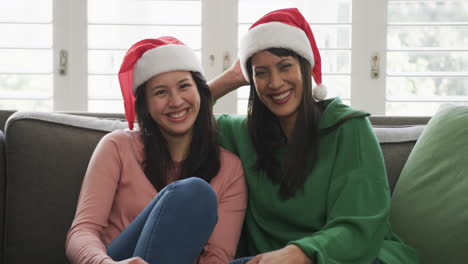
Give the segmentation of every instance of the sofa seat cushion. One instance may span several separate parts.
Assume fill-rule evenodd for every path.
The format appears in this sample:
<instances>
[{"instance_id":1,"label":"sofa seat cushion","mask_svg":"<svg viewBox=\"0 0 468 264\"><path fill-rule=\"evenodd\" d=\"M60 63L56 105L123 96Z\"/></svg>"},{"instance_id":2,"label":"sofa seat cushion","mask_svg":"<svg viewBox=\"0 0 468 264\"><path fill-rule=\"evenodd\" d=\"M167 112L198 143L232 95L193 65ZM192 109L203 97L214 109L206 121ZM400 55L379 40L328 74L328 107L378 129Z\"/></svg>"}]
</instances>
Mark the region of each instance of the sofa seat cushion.
<instances>
[{"instance_id":1,"label":"sofa seat cushion","mask_svg":"<svg viewBox=\"0 0 468 264\"><path fill-rule=\"evenodd\" d=\"M430 121L415 145L405 165L395 188L392 198L392 205L391 222L396 233L417 250L421 259L421 263L429 264L434 263L466 263L468 259L468 252L465 248L468 244L468 181L468 106L443 105Z\"/></svg>"}]
</instances>

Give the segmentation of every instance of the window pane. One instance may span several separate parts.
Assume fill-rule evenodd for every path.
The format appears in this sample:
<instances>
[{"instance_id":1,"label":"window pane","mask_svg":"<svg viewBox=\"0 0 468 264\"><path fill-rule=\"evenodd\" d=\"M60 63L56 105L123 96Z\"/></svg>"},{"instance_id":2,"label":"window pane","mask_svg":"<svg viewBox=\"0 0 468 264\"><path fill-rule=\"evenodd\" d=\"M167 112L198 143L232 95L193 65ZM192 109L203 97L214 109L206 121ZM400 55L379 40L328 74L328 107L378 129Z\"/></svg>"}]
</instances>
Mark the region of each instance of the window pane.
<instances>
[{"instance_id":1,"label":"window pane","mask_svg":"<svg viewBox=\"0 0 468 264\"><path fill-rule=\"evenodd\" d=\"M468 1L464 0L457 0L453 1L389 1L388 6L388 23L433 23L456 22L460 23L464 22L468 22Z\"/></svg>"},{"instance_id":2,"label":"window pane","mask_svg":"<svg viewBox=\"0 0 468 264\"><path fill-rule=\"evenodd\" d=\"M119 51L107 50L88 50L88 74L117 74L119 70L125 54L126 50ZM199 52L195 52L199 60L201 60L201 52L197 51Z\"/></svg>"},{"instance_id":3,"label":"window pane","mask_svg":"<svg viewBox=\"0 0 468 264\"><path fill-rule=\"evenodd\" d=\"M94 112L123 112L122 97L117 75L124 56L129 47L136 42L146 38L154 38L166 35L176 37L195 50L199 60L201 56L201 1L191 0L186 1L158 0L88 0L88 95L89 99L88 110Z\"/></svg>"},{"instance_id":4,"label":"window pane","mask_svg":"<svg viewBox=\"0 0 468 264\"><path fill-rule=\"evenodd\" d=\"M0 33L2 36L0 39L0 48L52 48L52 24L0 24ZM32 42L32 37L34 39ZM34 33L34 36L31 34Z\"/></svg>"},{"instance_id":5,"label":"window pane","mask_svg":"<svg viewBox=\"0 0 468 264\"><path fill-rule=\"evenodd\" d=\"M88 103L88 112L107 113L123 113L124 111L124 107L123 100L89 100Z\"/></svg>"},{"instance_id":6,"label":"window pane","mask_svg":"<svg viewBox=\"0 0 468 264\"><path fill-rule=\"evenodd\" d=\"M387 70L389 74L398 73L448 73L468 73L468 52L387 52Z\"/></svg>"},{"instance_id":7,"label":"window pane","mask_svg":"<svg viewBox=\"0 0 468 264\"><path fill-rule=\"evenodd\" d=\"M42 50L32 50L10 49L0 49L0 73L52 73L52 51L48 49Z\"/></svg>"},{"instance_id":8,"label":"window pane","mask_svg":"<svg viewBox=\"0 0 468 264\"><path fill-rule=\"evenodd\" d=\"M466 49L468 46L468 26L464 27L444 26L445 27L437 26L438 27L430 26L420 26L404 27L392 26L388 28L388 34L387 45L389 49L412 49L419 48L434 49Z\"/></svg>"},{"instance_id":9,"label":"window pane","mask_svg":"<svg viewBox=\"0 0 468 264\"><path fill-rule=\"evenodd\" d=\"M322 70L322 74L331 73L350 73L351 65L351 51L341 51L321 50Z\"/></svg>"},{"instance_id":10,"label":"window pane","mask_svg":"<svg viewBox=\"0 0 468 264\"><path fill-rule=\"evenodd\" d=\"M425 77L388 77L387 80L387 96L390 97L419 96L468 96L468 78L454 77L449 78Z\"/></svg>"},{"instance_id":11,"label":"window pane","mask_svg":"<svg viewBox=\"0 0 468 264\"><path fill-rule=\"evenodd\" d=\"M396 116L431 116L435 114L437 110L443 103L422 102L400 103L390 102L392 103L387 103L387 115ZM468 105L468 103L455 103L461 105Z\"/></svg>"},{"instance_id":12,"label":"window pane","mask_svg":"<svg viewBox=\"0 0 468 264\"><path fill-rule=\"evenodd\" d=\"M119 25L121 26L107 25L104 26L100 25L90 25L88 28L88 47L91 49L121 49L126 50L137 41L147 38L152 38L169 35L177 38L193 49L200 50L201 46L201 26L127 26Z\"/></svg>"},{"instance_id":13,"label":"window pane","mask_svg":"<svg viewBox=\"0 0 468 264\"><path fill-rule=\"evenodd\" d=\"M325 48L330 48L351 49L351 26L346 25L334 26L315 25L311 25L313 32L318 48L322 49Z\"/></svg>"},{"instance_id":14,"label":"window pane","mask_svg":"<svg viewBox=\"0 0 468 264\"><path fill-rule=\"evenodd\" d=\"M53 78L52 74L46 75L13 74L0 74L0 98L43 98L52 98L53 94Z\"/></svg>"},{"instance_id":15,"label":"window pane","mask_svg":"<svg viewBox=\"0 0 468 264\"><path fill-rule=\"evenodd\" d=\"M449 1L390 1L388 3L388 31L387 46L389 50L387 54L387 114L394 115L432 115L437 109L441 102L455 101L460 102L468 101L468 88L467 84L468 66L468 25L468 2L459 0Z\"/></svg>"},{"instance_id":16,"label":"window pane","mask_svg":"<svg viewBox=\"0 0 468 264\"><path fill-rule=\"evenodd\" d=\"M247 110L248 100L246 99L238 99L237 114L242 115L247 115Z\"/></svg>"},{"instance_id":17,"label":"window pane","mask_svg":"<svg viewBox=\"0 0 468 264\"><path fill-rule=\"evenodd\" d=\"M124 56L126 51L122 50L123 51L101 50L88 50L88 73L93 74L117 74L120 68Z\"/></svg>"},{"instance_id":18,"label":"window pane","mask_svg":"<svg viewBox=\"0 0 468 264\"><path fill-rule=\"evenodd\" d=\"M171 24L175 25L192 24L201 24L201 1L146 1L124 0L88 0L88 23L111 24Z\"/></svg>"},{"instance_id":19,"label":"window pane","mask_svg":"<svg viewBox=\"0 0 468 264\"><path fill-rule=\"evenodd\" d=\"M0 1L0 109L8 109L24 111L51 111L53 107L53 55L52 51L53 43L53 33L52 0L17 0L13 1Z\"/></svg>"},{"instance_id":20,"label":"window pane","mask_svg":"<svg viewBox=\"0 0 468 264\"><path fill-rule=\"evenodd\" d=\"M120 86L117 75L89 75L88 82L88 97L91 99L111 99L122 100L121 90L120 92Z\"/></svg>"},{"instance_id":21,"label":"window pane","mask_svg":"<svg viewBox=\"0 0 468 264\"><path fill-rule=\"evenodd\" d=\"M327 98L339 97L343 100L347 99L348 101L351 97L350 93L351 77L349 76L339 76L327 75L323 75L323 82L327 87Z\"/></svg>"},{"instance_id":22,"label":"window pane","mask_svg":"<svg viewBox=\"0 0 468 264\"><path fill-rule=\"evenodd\" d=\"M351 26L345 25L332 25L334 26L326 25L318 25L312 24L311 26L317 45L319 49L329 48L350 49L351 47ZM242 37L246 34L250 26L250 25L243 24L238 26L238 46L240 46L240 42L242 41Z\"/></svg>"},{"instance_id":23,"label":"window pane","mask_svg":"<svg viewBox=\"0 0 468 264\"><path fill-rule=\"evenodd\" d=\"M297 7L305 17L309 19L311 23L351 23L351 0L330 0L326 1L318 0L258 0L254 1L248 0L239 0L239 23L248 23L250 24L257 20L268 12L278 9L285 8Z\"/></svg>"},{"instance_id":24,"label":"window pane","mask_svg":"<svg viewBox=\"0 0 468 264\"><path fill-rule=\"evenodd\" d=\"M5 110L11 110L32 111L52 111L53 107L53 101L51 100L27 100L7 99L0 99L0 109Z\"/></svg>"},{"instance_id":25,"label":"window pane","mask_svg":"<svg viewBox=\"0 0 468 264\"><path fill-rule=\"evenodd\" d=\"M52 23L52 0L18 0L10 1L4 0L6 1L0 1L0 22L21 22L32 23L30 22L39 23Z\"/></svg>"},{"instance_id":26,"label":"window pane","mask_svg":"<svg viewBox=\"0 0 468 264\"><path fill-rule=\"evenodd\" d=\"M250 85L246 85L248 86L243 86L237 89L237 94L238 98L243 99L248 99L250 95Z\"/></svg>"}]
</instances>

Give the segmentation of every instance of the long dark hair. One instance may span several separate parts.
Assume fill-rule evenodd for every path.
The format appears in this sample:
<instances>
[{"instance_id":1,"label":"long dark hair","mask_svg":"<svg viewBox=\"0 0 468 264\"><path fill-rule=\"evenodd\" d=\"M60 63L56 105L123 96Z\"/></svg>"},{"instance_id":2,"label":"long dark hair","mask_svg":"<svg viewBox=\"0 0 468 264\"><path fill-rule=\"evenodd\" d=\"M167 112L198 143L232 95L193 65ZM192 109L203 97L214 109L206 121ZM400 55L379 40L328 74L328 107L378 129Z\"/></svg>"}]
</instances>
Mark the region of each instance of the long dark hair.
<instances>
[{"instance_id":1,"label":"long dark hair","mask_svg":"<svg viewBox=\"0 0 468 264\"><path fill-rule=\"evenodd\" d=\"M312 94L311 66L309 62L291 50L280 48L271 48L266 50L279 57L292 56L299 60L303 82L303 93L298 110L297 119L293 130L292 137L288 141L281 129L279 121L275 115L262 103L256 91L253 79L253 74L251 58L247 61L247 67L251 86L248 104L248 127L257 155L257 159L254 168L265 171L267 176L272 182L280 185L279 196L284 200L292 198L300 190L302 190L309 171L314 168L318 157L319 135L319 122L322 111L318 103L313 99ZM275 156L281 145L287 142L287 152L285 160L278 160Z\"/></svg>"},{"instance_id":2,"label":"long dark hair","mask_svg":"<svg viewBox=\"0 0 468 264\"><path fill-rule=\"evenodd\" d=\"M193 127L193 133L189 151L187 158L183 161L178 179L182 179L190 177L198 177L208 182L218 173L220 166L219 147L217 143L217 135L215 123L212 112L212 105L213 103L210 91L203 76L197 72L191 72L192 77L197 85L197 89L200 95L200 109ZM158 192L168 184L167 177L168 172L175 167L168 147L168 143L163 136L158 125L149 114L146 100L145 83L139 86L136 91L136 95L135 108L143 140L145 156L144 169L145 174Z\"/></svg>"}]
</instances>

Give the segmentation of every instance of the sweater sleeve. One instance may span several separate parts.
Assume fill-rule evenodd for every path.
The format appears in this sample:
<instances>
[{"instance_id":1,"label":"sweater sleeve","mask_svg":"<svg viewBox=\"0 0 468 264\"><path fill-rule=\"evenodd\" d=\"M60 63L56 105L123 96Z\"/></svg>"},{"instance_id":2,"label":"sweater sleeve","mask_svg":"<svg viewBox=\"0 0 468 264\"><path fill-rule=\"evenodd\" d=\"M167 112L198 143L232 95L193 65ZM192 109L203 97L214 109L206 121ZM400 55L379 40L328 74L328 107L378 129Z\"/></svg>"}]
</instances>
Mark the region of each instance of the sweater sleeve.
<instances>
[{"instance_id":1,"label":"sweater sleeve","mask_svg":"<svg viewBox=\"0 0 468 264\"><path fill-rule=\"evenodd\" d=\"M245 118L238 116L233 116L225 114L221 114L216 118L218 131L219 131L219 136L218 141L221 146L226 149L238 155L239 155L239 151L238 144L239 144L238 139L242 137L243 131L241 131L243 127Z\"/></svg>"},{"instance_id":2,"label":"sweater sleeve","mask_svg":"<svg viewBox=\"0 0 468 264\"><path fill-rule=\"evenodd\" d=\"M227 167L224 171L229 172L229 175L224 175L226 185L222 197L219 197L218 206L218 220L213 232L204 248L204 250L199 259L199 264L224 264L230 262L235 256L238 243L244 219L247 201L247 189L242 167L239 159L231 154L231 158L226 161L230 164L222 165Z\"/></svg>"},{"instance_id":3,"label":"sweater sleeve","mask_svg":"<svg viewBox=\"0 0 468 264\"><path fill-rule=\"evenodd\" d=\"M289 243L298 246L312 259L321 264L343 263L352 264L373 263L382 245L387 228L390 206L390 195L383 158L378 141L367 118L356 118L345 122L337 131L338 147L327 198L327 213L326 224L322 229L310 236Z\"/></svg>"},{"instance_id":4,"label":"sweater sleeve","mask_svg":"<svg viewBox=\"0 0 468 264\"><path fill-rule=\"evenodd\" d=\"M97 146L93 154L83 181L76 212L75 217L66 239L66 254L71 263L76 264L99 264L105 259L111 259L106 253L106 247L100 239L100 235L102 231L108 224L108 220L114 197L119 181L121 164L116 144L110 133L102 139Z\"/></svg>"}]
</instances>

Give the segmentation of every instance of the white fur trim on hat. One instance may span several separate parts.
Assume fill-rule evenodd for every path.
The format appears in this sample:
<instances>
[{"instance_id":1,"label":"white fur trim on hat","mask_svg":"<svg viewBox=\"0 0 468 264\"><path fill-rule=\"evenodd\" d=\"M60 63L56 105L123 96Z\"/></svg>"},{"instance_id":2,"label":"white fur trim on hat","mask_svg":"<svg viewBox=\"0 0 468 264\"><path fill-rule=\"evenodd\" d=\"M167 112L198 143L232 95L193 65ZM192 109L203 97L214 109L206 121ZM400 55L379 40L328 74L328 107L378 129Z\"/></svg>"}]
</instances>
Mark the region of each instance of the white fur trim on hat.
<instances>
[{"instance_id":1,"label":"white fur trim on hat","mask_svg":"<svg viewBox=\"0 0 468 264\"><path fill-rule=\"evenodd\" d=\"M239 53L241 68L242 72L246 80L249 80L246 65L247 60L256 53L263 50L271 48L286 48L295 52L299 55L308 60L312 68L314 65L314 59L311 46L308 37L302 29L286 24L279 22L268 22L270 23L261 24L249 30L241 42L240 47L240 55Z\"/></svg>"},{"instance_id":2,"label":"white fur trim on hat","mask_svg":"<svg viewBox=\"0 0 468 264\"><path fill-rule=\"evenodd\" d=\"M149 50L142 55L135 65L133 76L133 92L135 93L137 87L144 83L154 76L162 73L179 70L194 71L204 73L200 62L193 50L186 45L169 44Z\"/></svg>"}]
</instances>

